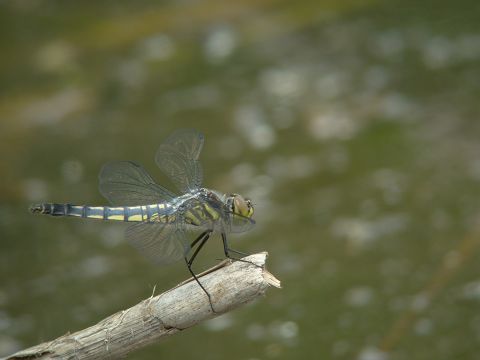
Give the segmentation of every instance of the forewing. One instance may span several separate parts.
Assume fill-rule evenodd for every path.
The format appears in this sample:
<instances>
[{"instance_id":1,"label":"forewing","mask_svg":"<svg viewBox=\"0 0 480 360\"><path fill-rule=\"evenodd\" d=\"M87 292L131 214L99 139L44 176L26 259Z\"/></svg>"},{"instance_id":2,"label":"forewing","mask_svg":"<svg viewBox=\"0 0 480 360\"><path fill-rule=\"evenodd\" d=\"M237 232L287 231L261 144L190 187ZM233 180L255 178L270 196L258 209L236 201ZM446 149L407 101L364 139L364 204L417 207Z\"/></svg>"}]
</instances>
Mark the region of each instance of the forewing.
<instances>
[{"instance_id":1,"label":"forewing","mask_svg":"<svg viewBox=\"0 0 480 360\"><path fill-rule=\"evenodd\" d=\"M99 189L101 194L115 206L132 206L159 203L169 201L175 197L175 194L155 183L151 177L142 166L134 162L128 161L106 163L101 170L99 176Z\"/></svg>"},{"instance_id":2,"label":"forewing","mask_svg":"<svg viewBox=\"0 0 480 360\"><path fill-rule=\"evenodd\" d=\"M227 215L230 219L229 224L229 232L235 233L239 233L244 232L251 230L254 226L255 225L255 221L253 219L229 212Z\"/></svg>"},{"instance_id":3,"label":"forewing","mask_svg":"<svg viewBox=\"0 0 480 360\"><path fill-rule=\"evenodd\" d=\"M153 263L157 265L166 265L177 261L183 258L191 248L186 240L184 231L178 229L174 226L157 223L137 223L126 228L126 238L129 243L146 258Z\"/></svg>"},{"instance_id":4,"label":"forewing","mask_svg":"<svg viewBox=\"0 0 480 360\"><path fill-rule=\"evenodd\" d=\"M195 130L191 129L184 129L176 131L167 138L159 148L156 154L155 160L160 169L167 175L173 184L183 193L192 190L200 188L202 184L203 177L203 173L201 165L199 161L199 156L203 146L204 140L204 135Z\"/></svg>"}]
</instances>

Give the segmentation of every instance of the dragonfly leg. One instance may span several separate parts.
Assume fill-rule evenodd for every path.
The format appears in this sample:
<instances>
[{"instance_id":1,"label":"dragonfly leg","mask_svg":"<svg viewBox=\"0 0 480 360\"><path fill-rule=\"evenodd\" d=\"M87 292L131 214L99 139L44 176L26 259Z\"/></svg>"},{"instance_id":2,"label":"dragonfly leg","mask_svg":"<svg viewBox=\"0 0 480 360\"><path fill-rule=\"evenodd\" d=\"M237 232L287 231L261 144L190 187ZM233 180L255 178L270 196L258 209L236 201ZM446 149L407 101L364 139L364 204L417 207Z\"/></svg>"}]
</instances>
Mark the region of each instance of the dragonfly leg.
<instances>
[{"instance_id":1,"label":"dragonfly leg","mask_svg":"<svg viewBox=\"0 0 480 360\"><path fill-rule=\"evenodd\" d=\"M213 307L213 306L210 294L208 292L200 282L198 278L195 274L192 269L192 265L194 260L198 254L201 249L207 241L209 239L210 235L211 232L207 231L205 232L204 232L192 242L191 247L195 246L198 242L199 243L198 247L190 258L185 257L185 261L189 271L192 276L205 293L207 295L211 309L213 313L216 313Z\"/></svg>"},{"instance_id":2,"label":"dragonfly leg","mask_svg":"<svg viewBox=\"0 0 480 360\"><path fill-rule=\"evenodd\" d=\"M209 231L206 231L202 233L193 241L192 242L190 246L192 248L200 241L202 240L204 236L206 236L207 233L209 233Z\"/></svg>"},{"instance_id":3,"label":"dragonfly leg","mask_svg":"<svg viewBox=\"0 0 480 360\"><path fill-rule=\"evenodd\" d=\"M234 253L242 256L246 256L250 255L230 248L229 249L226 234L222 232L221 234L222 236L224 251L226 257L230 259L235 261L239 261L252 264L256 266L261 268L263 266L260 266L249 261L231 256L230 253Z\"/></svg>"},{"instance_id":4,"label":"dragonfly leg","mask_svg":"<svg viewBox=\"0 0 480 360\"><path fill-rule=\"evenodd\" d=\"M229 248L226 236L226 234L222 232L221 234L223 242L224 252L226 257L233 260L241 260L231 256L230 253L234 253L242 256L246 256L250 255L233 249Z\"/></svg>"},{"instance_id":5,"label":"dragonfly leg","mask_svg":"<svg viewBox=\"0 0 480 360\"><path fill-rule=\"evenodd\" d=\"M187 264L192 265L194 260L198 254L201 249L209 238L211 233L210 231L206 231L201 234L192 242L191 247L192 249L197 243L201 242L200 243L197 248L194 252L191 257L187 262Z\"/></svg>"}]
</instances>

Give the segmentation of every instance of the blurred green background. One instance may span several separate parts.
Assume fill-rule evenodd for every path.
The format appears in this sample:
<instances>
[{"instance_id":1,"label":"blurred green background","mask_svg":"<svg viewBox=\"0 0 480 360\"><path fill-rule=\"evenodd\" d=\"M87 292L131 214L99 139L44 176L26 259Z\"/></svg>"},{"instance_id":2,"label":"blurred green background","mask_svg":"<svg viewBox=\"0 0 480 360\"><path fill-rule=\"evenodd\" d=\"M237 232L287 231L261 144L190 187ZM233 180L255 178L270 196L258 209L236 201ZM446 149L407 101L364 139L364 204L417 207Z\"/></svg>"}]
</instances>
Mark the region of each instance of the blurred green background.
<instances>
[{"instance_id":1,"label":"blurred green background","mask_svg":"<svg viewBox=\"0 0 480 360\"><path fill-rule=\"evenodd\" d=\"M252 197L256 207L257 229L232 240L232 247L248 252L269 251L268 269L282 281L283 290L271 289L262 300L133 354L134 359L347 359L370 360L419 359L478 359L480 347L479 199L480 195L480 4L476 1L311 1L258 0L254 1L106 1L102 2L24 1L0 2L0 356L84 328L151 295L154 285L158 294L189 276L183 262L163 269L152 266L125 243L122 224L33 216L26 211L31 202L50 201L97 205L108 204L97 191L97 175L103 163L114 160L135 160L143 164L162 185L168 183L152 162L157 147L174 129L191 126L205 133L206 143L201 157L207 187ZM216 263L222 255L221 241L217 237L210 242L196 266L198 272Z\"/></svg>"}]
</instances>

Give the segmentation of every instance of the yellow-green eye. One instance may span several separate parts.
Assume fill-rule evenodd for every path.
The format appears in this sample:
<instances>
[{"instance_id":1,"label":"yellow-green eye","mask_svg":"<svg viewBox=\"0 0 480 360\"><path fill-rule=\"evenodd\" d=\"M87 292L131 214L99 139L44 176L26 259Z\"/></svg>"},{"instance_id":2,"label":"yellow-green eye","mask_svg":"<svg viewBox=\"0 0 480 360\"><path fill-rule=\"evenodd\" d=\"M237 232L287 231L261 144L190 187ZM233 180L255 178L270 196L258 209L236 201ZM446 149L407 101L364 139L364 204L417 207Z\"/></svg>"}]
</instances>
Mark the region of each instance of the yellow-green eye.
<instances>
[{"instance_id":1,"label":"yellow-green eye","mask_svg":"<svg viewBox=\"0 0 480 360\"><path fill-rule=\"evenodd\" d=\"M254 212L253 203L252 205L251 200L247 199L246 198L246 202L248 207L248 212L247 217L252 217Z\"/></svg>"},{"instance_id":2,"label":"yellow-green eye","mask_svg":"<svg viewBox=\"0 0 480 360\"><path fill-rule=\"evenodd\" d=\"M244 199L241 195L235 194L233 195L232 210L233 212L242 216L247 217L251 217L253 214L254 210L250 200L248 200Z\"/></svg>"}]
</instances>

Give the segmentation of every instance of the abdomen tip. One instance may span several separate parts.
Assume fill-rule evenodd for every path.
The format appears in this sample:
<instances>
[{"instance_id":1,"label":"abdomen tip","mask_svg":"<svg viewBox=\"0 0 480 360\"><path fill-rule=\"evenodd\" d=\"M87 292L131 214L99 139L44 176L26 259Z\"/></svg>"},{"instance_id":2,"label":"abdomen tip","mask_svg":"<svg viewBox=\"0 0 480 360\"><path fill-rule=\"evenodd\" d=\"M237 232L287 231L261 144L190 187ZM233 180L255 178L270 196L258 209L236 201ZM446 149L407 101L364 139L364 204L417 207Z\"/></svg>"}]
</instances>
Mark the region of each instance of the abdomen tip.
<instances>
[{"instance_id":1,"label":"abdomen tip","mask_svg":"<svg viewBox=\"0 0 480 360\"><path fill-rule=\"evenodd\" d=\"M34 204L29 207L29 211L33 213L37 213L42 212L42 206L39 204Z\"/></svg>"}]
</instances>

